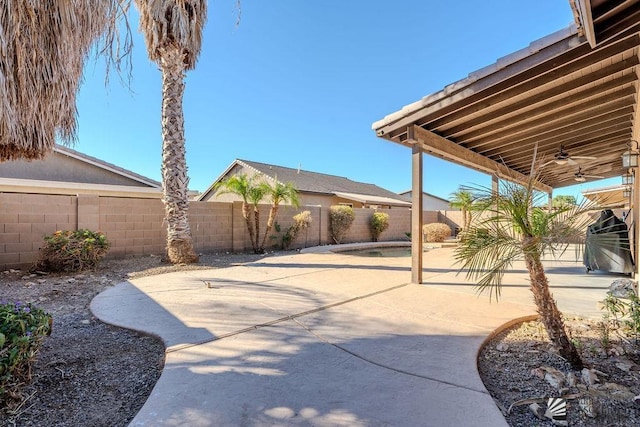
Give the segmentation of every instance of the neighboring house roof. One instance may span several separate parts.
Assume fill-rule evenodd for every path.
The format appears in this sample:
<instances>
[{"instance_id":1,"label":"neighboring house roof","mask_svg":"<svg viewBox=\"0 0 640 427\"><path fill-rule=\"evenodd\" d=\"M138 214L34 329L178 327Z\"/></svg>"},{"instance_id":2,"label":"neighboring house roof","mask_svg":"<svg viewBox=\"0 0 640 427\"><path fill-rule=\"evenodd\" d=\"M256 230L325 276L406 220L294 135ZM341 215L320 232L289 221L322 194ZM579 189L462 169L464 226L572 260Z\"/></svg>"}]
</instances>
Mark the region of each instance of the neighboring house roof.
<instances>
[{"instance_id":1,"label":"neighboring house roof","mask_svg":"<svg viewBox=\"0 0 640 427\"><path fill-rule=\"evenodd\" d=\"M428 196L442 201L448 203L450 203L450 201L441 197L431 194L427 192L423 192L423 196ZM399 193L400 195L405 196L413 192L411 191L413 190L410 190L406 191Z\"/></svg>"},{"instance_id":2,"label":"neighboring house roof","mask_svg":"<svg viewBox=\"0 0 640 427\"><path fill-rule=\"evenodd\" d=\"M162 184L159 182L136 173L99 159L79 152L70 148L62 146L57 144L54 148L54 152L74 158L97 167L133 180L150 187L162 188Z\"/></svg>"},{"instance_id":3,"label":"neighboring house roof","mask_svg":"<svg viewBox=\"0 0 640 427\"><path fill-rule=\"evenodd\" d=\"M371 204L380 204L400 206L408 206L412 205L407 199L393 192L372 184L364 183L337 176L257 162L237 159L224 172L197 200L202 200L208 197L211 193L215 184L221 180L237 165L250 169L283 183L292 182L299 192L332 195Z\"/></svg>"},{"instance_id":4,"label":"neighboring house roof","mask_svg":"<svg viewBox=\"0 0 640 427\"><path fill-rule=\"evenodd\" d=\"M107 195L117 197L129 197L160 198L162 194L162 187L161 183L99 159L87 155L66 147L56 145L51 153L41 160L26 161L20 160L4 162L0 164L0 191L11 192L26 192L52 194L88 194Z\"/></svg>"}]
</instances>

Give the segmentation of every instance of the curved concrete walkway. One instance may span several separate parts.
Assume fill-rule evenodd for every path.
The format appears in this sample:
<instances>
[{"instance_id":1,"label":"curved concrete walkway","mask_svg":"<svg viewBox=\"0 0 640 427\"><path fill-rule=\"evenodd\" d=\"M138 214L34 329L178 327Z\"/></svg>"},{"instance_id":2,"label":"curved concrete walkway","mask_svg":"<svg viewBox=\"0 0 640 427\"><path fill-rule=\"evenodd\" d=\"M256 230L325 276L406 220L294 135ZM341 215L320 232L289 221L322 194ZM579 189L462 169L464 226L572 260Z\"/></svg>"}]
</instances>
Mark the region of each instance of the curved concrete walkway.
<instances>
[{"instance_id":1,"label":"curved concrete walkway","mask_svg":"<svg viewBox=\"0 0 640 427\"><path fill-rule=\"evenodd\" d=\"M534 314L526 284L518 282L521 271L505 281L504 301L491 303L486 297L478 297L451 265L451 249L438 249L425 253L425 277L433 286L410 285L410 258L369 258L333 253L312 253L272 257L250 264L222 269L172 273L128 281L103 292L92 301L91 309L102 321L160 336L167 347L165 370L144 406L132 422L132 426L286 426L295 425L340 426L499 426L507 424L480 380L476 367L476 353L488 333L513 318ZM585 293L584 306L590 308L592 295ZM598 284L592 289L594 298L602 293Z\"/></svg>"}]
</instances>

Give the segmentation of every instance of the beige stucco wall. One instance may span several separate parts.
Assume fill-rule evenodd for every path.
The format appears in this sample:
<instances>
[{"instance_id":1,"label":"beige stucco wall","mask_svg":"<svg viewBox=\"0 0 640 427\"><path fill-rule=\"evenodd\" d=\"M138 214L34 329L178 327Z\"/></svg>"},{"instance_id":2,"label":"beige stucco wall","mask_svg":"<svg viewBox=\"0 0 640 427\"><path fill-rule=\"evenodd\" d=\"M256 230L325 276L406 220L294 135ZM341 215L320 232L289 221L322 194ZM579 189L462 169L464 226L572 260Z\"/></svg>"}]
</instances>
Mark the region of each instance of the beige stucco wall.
<instances>
[{"instance_id":1,"label":"beige stucco wall","mask_svg":"<svg viewBox=\"0 0 640 427\"><path fill-rule=\"evenodd\" d=\"M47 155L44 159L28 161L21 160L4 162L0 163L0 177L44 181L116 185L140 187L150 187L136 180L66 155L54 151Z\"/></svg>"}]
</instances>

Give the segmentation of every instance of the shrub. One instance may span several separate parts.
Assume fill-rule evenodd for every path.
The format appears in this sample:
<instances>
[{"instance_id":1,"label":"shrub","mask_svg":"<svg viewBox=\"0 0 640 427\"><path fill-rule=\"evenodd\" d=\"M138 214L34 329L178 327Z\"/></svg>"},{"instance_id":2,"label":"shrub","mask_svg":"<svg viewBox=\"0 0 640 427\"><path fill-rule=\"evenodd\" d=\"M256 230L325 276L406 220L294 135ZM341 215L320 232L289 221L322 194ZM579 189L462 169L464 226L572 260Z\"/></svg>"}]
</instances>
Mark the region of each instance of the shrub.
<instances>
[{"instance_id":1,"label":"shrub","mask_svg":"<svg viewBox=\"0 0 640 427\"><path fill-rule=\"evenodd\" d=\"M622 327L622 331L635 338L637 345L640 340L640 299L635 291L632 291L624 298L617 297L609 293L602 303L602 309L607 311L605 318L612 324L615 329Z\"/></svg>"},{"instance_id":2,"label":"shrub","mask_svg":"<svg viewBox=\"0 0 640 427\"><path fill-rule=\"evenodd\" d=\"M294 223L287 231L283 237L283 249L288 249L295 240L301 231L305 230L311 226L312 220L311 211L304 211L300 213L293 216Z\"/></svg>"},{"instance_id":3,"label":"shrub","mask_svg":"<svg viewBox=\"0 0 640 427\"><path fill-rule=\"evenodd\" d=\"M50 334L52 318L41 309L19 303L10 303L2 302L0 306L0 403L6 402L9 398L18 399L20 395L18 387L31 380L31 369L40 346L43 337Z\"/></svg>"},{"instance_id":4,"label":"shrub","mask_svg":"<svg viewBox=\"0 0 640 427\"><path fill-rule=\"evenodd\" d=\"M375 212L372 216L370 220L370 228L373 242L377 242L382 232L386 230L389 226L389 216L387 213L379 212Z\"/></svg>"},{"instance_id":5,"label":"shrub","mask_svg":"<svg viewBox=\"0 0 640 427\"><path fill-rule=\"evenodd\" d=\"M329 227L331 236L335 243L340 244L342 240L350 228L355 218L355 215L352 207L344 205L330 206L330 216Z\"/></svg>"},{"instance_id":6,"label":"shrub","mask_svg":"<svg viewBox=\"0 0 640 427\"><path fill-rule=\"evenodd\" d=\"M85 229L74 231L57 231L53 234L44 236L44 245L40 250L39 260L36 265L38 269L57 272L72 272L81 271L87 269L95 268L106 254L109 247L109 243L103 233L90 231Z\"/></svg>"},{"instance_id":7,"label":"shrub","mask_svg":"<svg viewBox=\"0 0 640 427\"><path fill-rule=\"evenodd\" d=\"M449 226L445 224L441 223L432 223L430 224L423 225L423 232L426 242L443 242L447 238L451 236L451 230Z\"/></svg>"}]
</instances>

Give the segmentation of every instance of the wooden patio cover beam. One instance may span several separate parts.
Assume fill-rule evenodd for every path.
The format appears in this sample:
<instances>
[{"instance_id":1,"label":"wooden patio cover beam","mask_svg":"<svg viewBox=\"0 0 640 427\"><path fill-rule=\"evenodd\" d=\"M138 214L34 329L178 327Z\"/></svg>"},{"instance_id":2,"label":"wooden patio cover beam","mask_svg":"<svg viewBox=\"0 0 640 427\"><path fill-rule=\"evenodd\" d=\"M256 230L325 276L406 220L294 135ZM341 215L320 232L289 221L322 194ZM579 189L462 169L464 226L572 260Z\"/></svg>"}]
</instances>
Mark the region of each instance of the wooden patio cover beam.
<instances>
[{"instance_id":1,"label":"wooden patio cover beam","mask_svg":"<svg viewBox=\"0 0 640 427\"><path fill-rule=\"evenodd\" d=\"M432 154L458 164L511 181L514 181L525 185L529 180L527 176L509 168L503 164L498 163L471 150L465 148L443 137L416 125L412 125L407 128L407 132L409 137L407 142L414 141L421 145L424 152ZM552 192L552 187L536 180L535 188L548 194Z\"/></svg>"}]
</instances>

